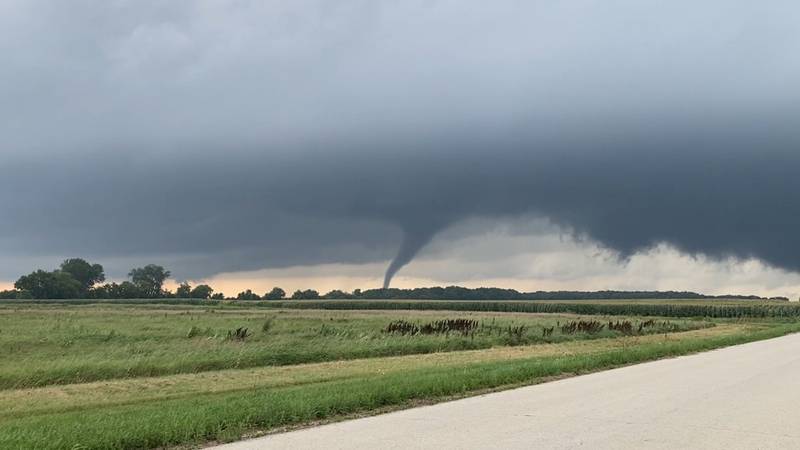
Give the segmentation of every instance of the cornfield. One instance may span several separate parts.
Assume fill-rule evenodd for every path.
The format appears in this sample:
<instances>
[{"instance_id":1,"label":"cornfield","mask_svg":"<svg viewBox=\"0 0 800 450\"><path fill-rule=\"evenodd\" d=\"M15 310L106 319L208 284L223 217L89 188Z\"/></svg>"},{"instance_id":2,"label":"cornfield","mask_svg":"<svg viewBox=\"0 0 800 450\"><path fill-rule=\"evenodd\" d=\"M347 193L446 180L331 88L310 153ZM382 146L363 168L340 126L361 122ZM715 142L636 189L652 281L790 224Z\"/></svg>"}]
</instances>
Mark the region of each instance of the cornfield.
<instances>
[{"instance_id":1,"label":"cornfield","mask_svg":"<svg viewBox=\"0 0 800 450\"><path fill-rule=\"evenodd\" d=\"M758 304L748 305L681 304L671 303L658 304L644 303L604 303L597 301L583 303L579 302L562 303L556 302L522 301L404 301L383 300L365 301L335 300L334 301L260 302L258 306L276 308L347 310L442 310L488 312L568 313L583 315L614 315L680 317L743 318L800 317L800 305L789 304L783 305ZM254 306L252 302L248 302L248 306Z\"/></svg>"},{"instance_id":2,"label":"cornfield","mask_svg":"<svg viewBox=\"0 0 800 450\"><path fill-rule=\"evenodd\" d=\"M769 304L760 304L755 301L751 304L713 304L718 300L706 300L707 304L692 303L684 304L674 300L666 300L662 303L614 303L604 300L592 300L565 302L556 302L535 300L515 301L437 301L433 300L413 301L381 300L358 300L244 301L185 299L159 299L105 300L86 299L82 300L25 300L28 304L64 304L77 305L100 304L131 304L142 305L153 304L210 306L233 305L244 305L251 307L313 309L346 310L362 310L366 309L389 310L441 310L491 312L570 313L585 315L614 315L682 317L741 318L800 317L800 303Z\"/></svg>"}]
</instances>

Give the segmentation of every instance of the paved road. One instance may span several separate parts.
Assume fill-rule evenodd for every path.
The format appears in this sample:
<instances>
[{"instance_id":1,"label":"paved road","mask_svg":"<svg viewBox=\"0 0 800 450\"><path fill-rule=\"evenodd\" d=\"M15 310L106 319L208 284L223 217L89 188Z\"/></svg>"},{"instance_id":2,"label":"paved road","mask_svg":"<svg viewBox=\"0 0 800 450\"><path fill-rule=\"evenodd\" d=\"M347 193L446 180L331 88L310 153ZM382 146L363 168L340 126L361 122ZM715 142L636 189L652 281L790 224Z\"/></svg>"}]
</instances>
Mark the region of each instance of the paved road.
<instances>
[{"instance_id":1,"label":"paved road","mask_svg":"<svg viewBox=\"0 0 800 450\"><path fill-rule=\"evenodd\" d=\"M262 449L561 449L800 449L800 334L703 353L617 369L508 391L269 436L218 447L227 450Z\"/></svg>"}]
</instances>

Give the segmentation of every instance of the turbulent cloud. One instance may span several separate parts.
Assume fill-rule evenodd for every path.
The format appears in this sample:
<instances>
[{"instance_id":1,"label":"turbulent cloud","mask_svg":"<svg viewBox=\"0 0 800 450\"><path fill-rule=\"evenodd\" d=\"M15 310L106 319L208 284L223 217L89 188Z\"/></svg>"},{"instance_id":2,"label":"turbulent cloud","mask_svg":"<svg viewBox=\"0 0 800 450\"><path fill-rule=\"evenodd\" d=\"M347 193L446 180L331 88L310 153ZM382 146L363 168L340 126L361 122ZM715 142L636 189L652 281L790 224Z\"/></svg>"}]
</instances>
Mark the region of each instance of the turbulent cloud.
<instances>
[{"instance_id":1,"label":"turbulent cloud","mask_svg":"<svg viewBox=\"0 0 800 450\"><path fill-rule=\"evenodd\" d=\"M692 257L663 244L636 254L624 261L612 251L591 242L576 240L543 221L522 218L498 223L493 220L468 220L444 231L429 245L391 282L394 287L412 287L455 284L468 287L503 286L523 291L620 289L633 290L687 290L711 294L752 293L768 296L782 295L795 299L800 295L800 275L769 267L756 260L719 259L714 261L702 256ZM311 287L326 292L332 289L350 290L381 285L380 275L385 266L383 262L359 264L326 264L265 269L255 271L219 274L193 283L206 282L228 294L234 294L246 287L262 293L277 285L290 292Z\"/></svg>"},{"instance_id":2,"label":"turbulent cloud","mask_svg":"<svg viewBox=\"0 0 800 450\"><path fill-rule=\"evenodd\" d=\"M325 263L367 263L395 258L386 280L440 232L469 218L543 217L570 234L615 250L625 257L665 242L682 252L715 258L755 258L791 272L800 269L797 253L800 207L792 195L800 189L798 140L800 48L796 30L800 9L794 2L772 2L769 8L744 1L676 2L341 2L82 2L5 2L0 13L0 132L3 136L0 185L0 277L19 274L15 261L39 261L48 255L85 255L125 264L139 260L171 262L178 277L206 277L215 273Z\"/></svg>"}]
</instances>

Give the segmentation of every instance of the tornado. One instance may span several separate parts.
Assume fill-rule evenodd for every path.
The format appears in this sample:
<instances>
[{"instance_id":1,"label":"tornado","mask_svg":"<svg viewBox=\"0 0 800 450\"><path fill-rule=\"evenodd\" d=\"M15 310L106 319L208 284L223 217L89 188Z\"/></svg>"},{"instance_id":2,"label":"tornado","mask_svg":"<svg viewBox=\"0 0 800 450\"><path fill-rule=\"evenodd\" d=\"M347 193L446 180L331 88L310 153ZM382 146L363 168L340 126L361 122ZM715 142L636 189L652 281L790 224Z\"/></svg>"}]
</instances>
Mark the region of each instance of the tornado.
<instances>
[{"instance_id":1,"label":"tornado","mask_svg":"<svg viewBox=\"0 0 800 450\"><path fill-rule=\"evenodd\" d=\"M405 229L400 247L397 254L391 262L386 271L383 285L383 289L389 288L392 279L399 270L413 260L419 250L429 243L435 233L435 230L413 230Z\"/></svg>"}]
</instances>

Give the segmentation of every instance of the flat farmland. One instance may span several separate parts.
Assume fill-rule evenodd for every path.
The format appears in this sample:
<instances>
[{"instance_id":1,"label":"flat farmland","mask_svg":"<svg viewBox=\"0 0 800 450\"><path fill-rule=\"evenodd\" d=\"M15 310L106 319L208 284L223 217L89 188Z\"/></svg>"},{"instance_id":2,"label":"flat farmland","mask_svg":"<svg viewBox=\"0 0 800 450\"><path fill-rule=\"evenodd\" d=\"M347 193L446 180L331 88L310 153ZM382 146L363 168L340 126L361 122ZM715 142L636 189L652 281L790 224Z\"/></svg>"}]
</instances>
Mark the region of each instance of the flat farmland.
<instances>
[{"instance_id":1,"label":"flat farmland","mask_svg":"<svg viewBox=\"0 0 800 450\"><path fill-rule=\"evenodd\" d=\"M426 311L383 312L375 311L271 310L228 307L203 307L105 305L65 307L7 307L0 309L0 354L4 363L0 369L0 388L22 388L58 384L251 367L289 365L315 362L480 349L500 346L536 344L620 336L622 332L605 329L594 332L562 332L560 326L579 317L567 314L514 314L466 312L457 314ZM417 327L436 323L449 318L474 321L474 328L465 331L386 332L391 323L407 323ZM672 320L655 322L642 330L642 334L690 330L714 325L706 321ZM593 316L592 321L605 323L613 318ZM545 337L543 329L553 327L553 332ZM632 318L634 327L645 320Z\"/></svg>"},{"instance_id":2,"label":"flat farmland","mask_svg":"<svg viewBox=\"0 0 800 450\"><path fill-rule=\"evenodd\" d=\"M328 301L314 309L236 304L179 305L137 304L3 304L0 313L0 448L151 448L177 446L199 446L290 427L394 409L608 368L787 334L799 330L800 326L792 317L750 317L728 318L479 311L423 310L323 309Z\"/></svg>"}]
</instances>

